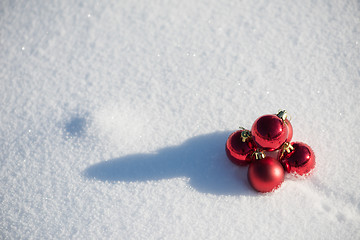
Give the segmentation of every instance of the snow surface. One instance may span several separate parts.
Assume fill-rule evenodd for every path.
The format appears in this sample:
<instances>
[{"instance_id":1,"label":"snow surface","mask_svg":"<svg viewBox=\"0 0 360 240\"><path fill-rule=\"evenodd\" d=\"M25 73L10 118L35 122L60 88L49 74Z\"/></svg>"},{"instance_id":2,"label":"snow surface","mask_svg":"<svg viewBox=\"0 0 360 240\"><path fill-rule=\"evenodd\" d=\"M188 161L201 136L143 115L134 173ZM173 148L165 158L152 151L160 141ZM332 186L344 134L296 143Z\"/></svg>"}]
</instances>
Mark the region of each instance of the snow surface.
<instances>
[{"instance_id":1,"label":"snow surface","mask_svg":"<svg viewBox=\"0 0 360 240\"><path fill-rule=\"evenodd\" d=\"M0 96L1 100L0 119L0 200L1 204L0 239L360 239L360 161L359 157L360 85L360 7L358 1L190 1L56 1L9 1L0 2L0 64ZM226 158L224 147L228 135L240 126L249 128L259 115L274 113L284 108L291 114L295 140L309 144L315 152L317 164L315 173L305 180L289 176L279 191L261 195L250 188L246 178L247 168L234 166Z\"/></svg>"}]
</instances>

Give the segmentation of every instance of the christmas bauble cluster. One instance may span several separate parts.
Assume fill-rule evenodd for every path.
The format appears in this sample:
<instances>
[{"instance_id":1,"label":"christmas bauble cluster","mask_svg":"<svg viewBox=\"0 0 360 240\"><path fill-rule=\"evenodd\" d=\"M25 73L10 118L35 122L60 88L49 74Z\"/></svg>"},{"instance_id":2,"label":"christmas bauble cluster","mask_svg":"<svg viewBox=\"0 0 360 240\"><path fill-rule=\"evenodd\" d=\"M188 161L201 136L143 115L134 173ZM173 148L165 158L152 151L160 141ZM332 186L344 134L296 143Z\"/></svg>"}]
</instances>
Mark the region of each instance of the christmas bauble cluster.
<instances>
[{"instance_id":1,"label":"christmas bauble cluster","mask_svg":"<svg viewBox=\"0 0 360 240\"><path fill-rule=\"evenodd\" d=\"M262 116L255 120L250 131L243 128L231 134L226 143L226 152L229 159L235 164L241 166L249 165L248 172L248 180L251 186L256 190L260 192L270 192L280 187L284 180L285 172L303 176L309 175L315 166L315 156L313 151L307 144L300 142L291 142L293 134L293 129L285 110L281 110L276 114Z\"/></svg>"}]
</instances>

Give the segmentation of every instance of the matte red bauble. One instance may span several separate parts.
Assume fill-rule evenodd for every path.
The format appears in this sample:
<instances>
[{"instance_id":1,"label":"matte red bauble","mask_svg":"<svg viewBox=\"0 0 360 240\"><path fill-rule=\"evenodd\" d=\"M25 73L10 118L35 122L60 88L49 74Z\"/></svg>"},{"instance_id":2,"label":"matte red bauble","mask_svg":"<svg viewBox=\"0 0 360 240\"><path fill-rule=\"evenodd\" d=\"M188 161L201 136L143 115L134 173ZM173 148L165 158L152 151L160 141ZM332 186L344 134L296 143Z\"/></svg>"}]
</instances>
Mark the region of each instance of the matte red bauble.
<instances>
[{"instance_id":1,"label":"matte red bauble","mask_svg":"<svg viewBox=\"0 0 360 240\"><path fill-rule=\"evenodd\" d=\"M260 192L270 192L280 187L284 180L284 171L283 167L280 162L273 158L268 156L262 159L253 160L249 166L248 171L248 180L251 186L256 190Z\"/></svg>"},{"instance_id":2,"label":"matte red bauble","mask_svg":"<svg viewBox=\"0 0 360 240\"><path fill-rule=\"evenodd\" d=\"M260 117L256 120L252 126L251 133L253 137L254 142L256 143L258 147L262 148L268 151L273 151L279 148L285 142L288 137L289 130L287 125L286 125L285 121L276 115L265 115Z\"/></svg>"},{"instance_id":3,"label":"matte red bauble","mask_svg":"<svg viewBox=\"0 0 360 240\"><path fill-rule=\"evenodd\" d=\"M228 157L234 164L242 166L247 165L251 160L251 155L254 151L254 144L250 137L250 132L246 130L240 130L231 134L228 139L226 143L226 153Z\"/></svg>"},{"instance_id":4,"label":"matte red bauble","mask_svg":"<svg viewBox=\"0 0 360 240\"><path fill-rule=\"evenodd\" d=\"M313 151L310 146L304 143L300 142L294 142L290 144L292 147L291 151L288 152L284 151L284 153L282 157L281 156L281 161L285 167L288 172L300 175L306 175L308 174L314 169L315 165L315 156Z\"/></svg>"}]
</instances>

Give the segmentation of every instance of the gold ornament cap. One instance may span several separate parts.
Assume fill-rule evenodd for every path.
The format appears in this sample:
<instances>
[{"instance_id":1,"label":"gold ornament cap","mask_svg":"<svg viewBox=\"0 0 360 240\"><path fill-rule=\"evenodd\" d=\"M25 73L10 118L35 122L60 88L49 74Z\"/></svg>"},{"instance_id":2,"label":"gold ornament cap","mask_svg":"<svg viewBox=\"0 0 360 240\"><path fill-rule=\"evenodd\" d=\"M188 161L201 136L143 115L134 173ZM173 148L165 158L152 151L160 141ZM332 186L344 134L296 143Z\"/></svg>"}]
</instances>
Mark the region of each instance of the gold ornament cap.
<instances>
[{"instance_id":1,"label":"gold ornament cap","mask_svg":"<svg viewBox=\"0 0 360 240\"><path fill-rule=\"evenodd\" d=\"M294 149L294 147L290 144L292 143L286 142L281 146L280 160L282 157L283 159L283 157L285 153L285 152L289 153L293 151Z\"/></svg>"},{"instance_id":2,"label":"gold ornament cap","mask_svg":"<svg viewBox=\"0 0 360 240\"><path fill-rule=\"evenodd\" d=\"M256 150L256 151L252 153L252 157L256 160L262 159L266 157L265 153L264 152L260 150Z\"/></svg>"},{"instance_id":3,"label":"gold ornament cap","mask_svg":"<svg viewBox=\"0 0 360 240\"><path fill-rule=\"evenodd\" d=\"M250 140L251 138L251 133L250 131L245 129L246 128L240 127L240 130L242 130L241 134L241 138L242 142L245 142Z\"/></svg>"},{"instance_id":4,"label":"gold ornament cap","mask_svg":"<svg viewBox=\"0 0 360 240\"><path fill-rule=\"evenodd\" d=\"M284 121L287 119L288 115L287 116L287 111L285 110L279 110L277 114L276 115Z\"/></svg>"}]
</instances>

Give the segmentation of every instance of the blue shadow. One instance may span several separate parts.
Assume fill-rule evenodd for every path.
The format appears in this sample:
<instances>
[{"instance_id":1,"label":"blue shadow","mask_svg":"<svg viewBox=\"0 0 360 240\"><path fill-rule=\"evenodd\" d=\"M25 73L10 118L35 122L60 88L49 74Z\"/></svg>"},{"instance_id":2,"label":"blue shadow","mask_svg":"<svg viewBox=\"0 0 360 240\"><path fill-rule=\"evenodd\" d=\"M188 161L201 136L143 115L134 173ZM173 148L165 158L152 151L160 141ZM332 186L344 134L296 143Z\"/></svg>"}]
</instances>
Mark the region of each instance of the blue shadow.
<instances>
[{"instance_id":1,"label":"blue shadow","mask_svg":"<svg viewBox=\"0 0 360 240\"><path fill-rule=\"evenodd\" d=\"M240 167L232 164L227 158L225 152L225 144L230 132L217 132L209 134L202 135L191 138L178 146L162 148L153 154L136 154L124 156L95 164L87 168L83 173L87 178L110 182L132 182L155 181L163 179L168 179L176 177L188 177L190 185L199 192L221 195L256 195L248 183L247 178L247 167Z\"/></svg>"},{"instance_id":2,"label":"blue shadow","mask_svg":"<svg viewBox=\"0 0 360 240\"><path fill-rule=\"evenodd\" d=\"M65 129L68 136L73 137L77 137L82 136L85 131L86 123L86 119L82 117L73 117L70 121L65 124Z\"/></svg>"}]
</instances>

